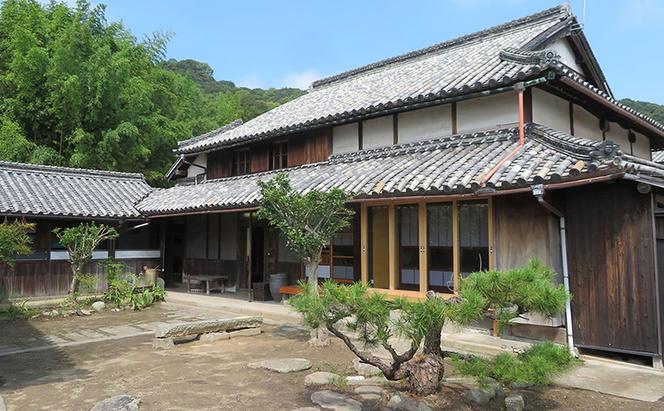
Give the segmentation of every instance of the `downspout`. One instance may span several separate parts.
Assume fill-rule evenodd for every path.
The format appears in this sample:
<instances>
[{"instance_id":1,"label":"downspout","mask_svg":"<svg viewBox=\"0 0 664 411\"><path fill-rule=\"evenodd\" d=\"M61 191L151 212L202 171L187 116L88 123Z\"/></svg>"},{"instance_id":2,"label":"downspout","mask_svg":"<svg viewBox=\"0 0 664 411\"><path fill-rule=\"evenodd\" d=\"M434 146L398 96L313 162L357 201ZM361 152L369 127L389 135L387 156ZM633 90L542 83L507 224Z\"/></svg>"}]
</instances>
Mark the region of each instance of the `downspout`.
<instances>
[{"instance_id":1,"label":"downspout","mask_svg":"<svg viewBox=\"0 0 664 411\"><path fill-rule=\"evenodd\" d=\"M526 85L523 81L514 85L514 90L516 90L518 95L519 129L519 141L518 145L495 165L483 178L480 184L480 187L485 187L487 183L500 168L509 160L521 150L525 143L525 119L524 96L524 92L526 88Z\"/></svg>"},{"instance_id":2,"label":"downspout","mask_svg":"<svg viewBox=\"0 0 664 411\"><path fill-rule=\"evenodd\" d=\"M532 185L532 193L536 198L540 205L559 218L560 242L560 247L562 264L563 278L563 282L565 290L569 295L570 291L568 265L566 238L566 224L564 214L557 208L544 199L544 187L542 184ZM571 355L575 357L579 356L574 346L571 307L571 300L568 298L566 302L565 311L565 319L566 337L568 349Z\"/></svg>"}]
</instances>

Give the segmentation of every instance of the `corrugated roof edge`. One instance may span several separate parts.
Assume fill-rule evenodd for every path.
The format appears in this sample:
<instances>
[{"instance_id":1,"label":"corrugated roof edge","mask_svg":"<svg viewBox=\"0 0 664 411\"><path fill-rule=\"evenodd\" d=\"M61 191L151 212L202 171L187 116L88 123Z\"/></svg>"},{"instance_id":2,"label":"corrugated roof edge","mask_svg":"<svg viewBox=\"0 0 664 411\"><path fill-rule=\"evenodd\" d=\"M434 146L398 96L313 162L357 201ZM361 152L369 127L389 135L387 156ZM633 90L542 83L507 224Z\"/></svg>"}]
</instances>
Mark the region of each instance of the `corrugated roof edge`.
<instances>
[{"instance_id":1,"label":"corrugated roof edge","mask_svg":"<svg viewBox=\"0 0 664 411\"><path fill-rule=\"evenodd\" d=\"M573 16L568 4L564 4L546 10L486 29L449 40L424 48L386 59L353 69L313 82L310 89L314 89L369 71L422 56L431 53L436 52L485 36L503 31L552 16L558 15L561 20Z\"/></svg>"},{"instance_id":2,"label":"corrugated roof edge","mask_svg":"<svg viewBox=\"0 0 664 411\"><path fill-rule=\"evenodd\" d=\"M107 177L127 179L135 179L145 182L144 174L139 173L135 173L112 171L77 168L32 164L12 162L0 161L0 171L43 172L79 175L91 177Z\"/></svg>"}]
</instances>

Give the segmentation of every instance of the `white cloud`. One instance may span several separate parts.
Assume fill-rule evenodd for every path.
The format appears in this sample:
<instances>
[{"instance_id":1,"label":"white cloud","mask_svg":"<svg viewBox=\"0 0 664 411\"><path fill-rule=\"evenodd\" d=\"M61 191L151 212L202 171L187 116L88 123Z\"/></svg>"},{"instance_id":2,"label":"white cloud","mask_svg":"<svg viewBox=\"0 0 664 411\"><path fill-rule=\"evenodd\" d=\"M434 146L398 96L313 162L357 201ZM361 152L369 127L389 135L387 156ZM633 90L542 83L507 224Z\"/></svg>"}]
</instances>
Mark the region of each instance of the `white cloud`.
<instances>
[{"instance_id":1,"label":"white cloud","mask_svg":"<svg viewBox=\"0 0 664 411\"><path fill-rule=\"evenodd\" d=\"M301 72L290 73L284 76L281 82L284 87L292 87L307 90L311 83L323 77L321 74L314 70L307 69Z\"/></svg>"},{"instance_id":2,"label":"white cloud","mask_svg":"<svg viewBox=\"0 0 664 411\"><path fill-rule=\"evenodd\" d=\"M262 82L260 78L257 74L253 73L248 73L235 83L239 86L249 88L251 89L256 88L262 88L263 86Z\"/></svg>"}]
</instances>

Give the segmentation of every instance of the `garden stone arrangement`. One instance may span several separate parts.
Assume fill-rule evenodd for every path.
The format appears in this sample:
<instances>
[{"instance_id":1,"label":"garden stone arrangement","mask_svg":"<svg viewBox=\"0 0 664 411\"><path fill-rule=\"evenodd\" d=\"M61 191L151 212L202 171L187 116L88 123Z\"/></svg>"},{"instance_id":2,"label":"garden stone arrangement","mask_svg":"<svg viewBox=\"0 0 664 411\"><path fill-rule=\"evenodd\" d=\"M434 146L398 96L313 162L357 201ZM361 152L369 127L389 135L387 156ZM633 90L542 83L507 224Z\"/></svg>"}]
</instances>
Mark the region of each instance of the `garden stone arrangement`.
<instances>
[{"instance_id":1,"label":"garden stone arrangement","mask_svg":"<svg viewBox=\"0 0 664 411\"><path fill-rule=\"evenodd\" d=\"M311 362L305 359L299 358L284 358L282 359L271 359L250 363L246 366L253 369L264 369L279 373L289 373L303 371L311 368Z\"/></svg>"},{"instance_id":2,"label":"garden stone arrangement","mask_svg":"<svg viewBox=\"0 0 664 411\"><path fill-rule=\"evenodd\" d=\"M263 322L263 317L239 317L230 319L195 321L160 325L155 332L155 337L153 340L153 347L156 349L169 349L175 347L176 342L189 341L199 338L203 341L209 342L218 340L234 338L240 336L248 336L257 335L261 333L260 327Z\"/></svg>"}]
</instances>

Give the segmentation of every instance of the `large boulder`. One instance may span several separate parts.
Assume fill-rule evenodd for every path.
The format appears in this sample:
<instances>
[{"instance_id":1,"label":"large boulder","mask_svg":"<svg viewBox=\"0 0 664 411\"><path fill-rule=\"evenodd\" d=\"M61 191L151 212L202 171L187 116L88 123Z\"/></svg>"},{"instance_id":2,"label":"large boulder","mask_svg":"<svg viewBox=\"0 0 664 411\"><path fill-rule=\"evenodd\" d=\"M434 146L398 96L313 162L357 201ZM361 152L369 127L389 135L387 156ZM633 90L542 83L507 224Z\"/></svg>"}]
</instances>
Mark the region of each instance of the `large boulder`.
<instances>
[{"instance_id":1,"label":"large boulder","mask_svg":"<svg viewBox=\"0 0 664 411\"><path fill-rule=\"evenodd\" d=\"M90 410L92 411L138 411L139 409L140 399L129 395L124 394L105 399L99 402Z\"/></svg>"},{"instance_id":2,"label":"large boulder","mask_svg":"<svg viewBox=\"0 0 664 411\"><path fill-rule=\"evenodd\" d=\"M390 399L387 405L387 409L391 410L410 411L431 411L431 409L425 402L414 399L400 393L395 393Z\"/></svg>"},{"instance_id":3,"label":"large boulder","mask_svg":"<svg viewBox=\"0 0 664 411\"><path fill-rule=\"evenodd\" d=\"M249 363L247 367L254 369L265 369L280 373L289 373L302 371L311 368L311 362L302 358L284 358L280 359L272 359Z\"/></svg>"},{"instance_id":4,"label":"large boulder","mask_svg":"<svg viewBox=\"0 0 664 411\"><path fill-rule=\"evenodd\" d=\"M525 403L523 397L517 394L513 394L506 397L504 403L505 403L505 407L507 411L521 411L525 408Z\"/></svg>"},{"instance_id":5,"label":"large boulder","mask_svg":"<svg viewBox=\"0 0 664 411\"><path fill-rule=\"evenodd\" d=\"M327 390L314 392L311 396L311 401L317 404L324 409L330 409L334 411L362 411L362 403L344 394L339 393Z\"/></svg>"},{"instance_id":6,"label":"large boulder","mask_svg":"<svg viewBox=\"0 0 664 411\"><path fill-rule=\"evenodd\" d=\"M92 304L92 307L95 311L100 312L104 310L106 306L104 302L102 301L97 301Z\"/></svg>"}]
</instances>

